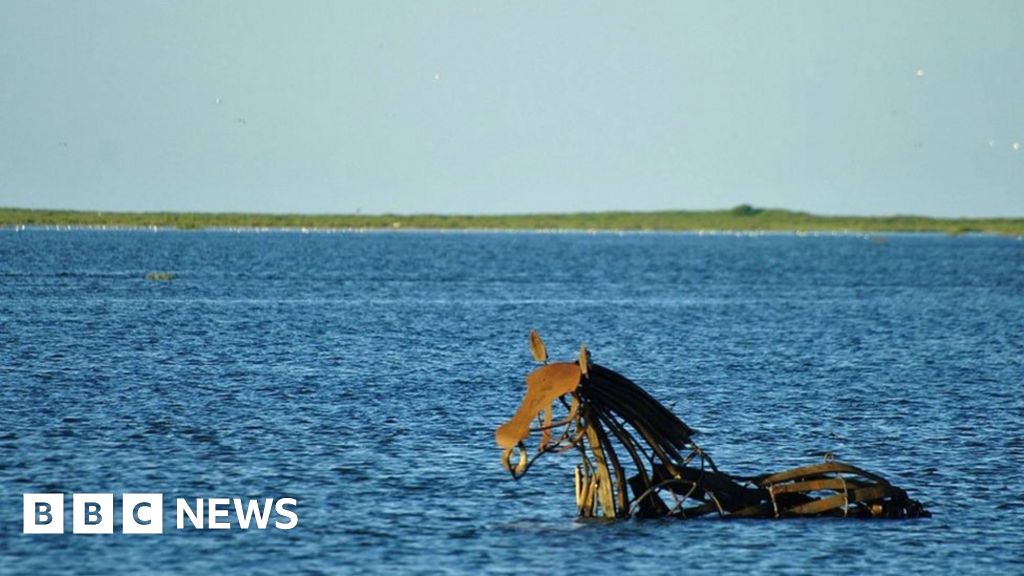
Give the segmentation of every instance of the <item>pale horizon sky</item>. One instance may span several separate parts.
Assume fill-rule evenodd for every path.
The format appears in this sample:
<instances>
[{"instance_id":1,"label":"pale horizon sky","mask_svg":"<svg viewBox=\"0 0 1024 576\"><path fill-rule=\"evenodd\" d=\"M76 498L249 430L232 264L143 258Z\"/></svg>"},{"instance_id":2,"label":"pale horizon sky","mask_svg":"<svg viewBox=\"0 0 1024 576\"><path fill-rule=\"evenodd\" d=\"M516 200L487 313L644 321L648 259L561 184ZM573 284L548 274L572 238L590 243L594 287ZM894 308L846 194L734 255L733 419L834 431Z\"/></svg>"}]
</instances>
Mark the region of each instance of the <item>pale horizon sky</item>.
<instances>
[{"instance_id":1,"label":"pale horizon sky","mask_svg":"<svg viewBox=\"0 0 1024 576\"><path fill-rule=\"evenodd\" d=\"M473 214L624 210L722 209L744 203L829 214L917 214L952 217L1024 217L1024 1L929 2L491 2L41 1L7 0L0 21L0 206L86 210L328 213Z\"/></svg>"}]
</instances>

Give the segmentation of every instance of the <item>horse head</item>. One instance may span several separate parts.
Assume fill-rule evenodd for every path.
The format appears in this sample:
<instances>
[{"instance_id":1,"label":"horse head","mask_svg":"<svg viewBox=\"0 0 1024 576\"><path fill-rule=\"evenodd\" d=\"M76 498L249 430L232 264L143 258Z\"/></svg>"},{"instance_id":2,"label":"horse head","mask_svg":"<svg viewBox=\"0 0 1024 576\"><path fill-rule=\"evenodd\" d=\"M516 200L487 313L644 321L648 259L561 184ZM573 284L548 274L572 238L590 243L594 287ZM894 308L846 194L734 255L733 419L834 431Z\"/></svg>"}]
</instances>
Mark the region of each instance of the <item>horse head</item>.
<instances>
[{"instance_id":1,"label":"horse head","mask_svg":"<svg viewBox=\"0 0 1024 576\"><path fill-rule=\"evenodd\" d=\"M585 346L581 346L580 355L576 362L563 362L548 364L546 349L538 334L534 330L531 334L531 348L534 358L544 365L530 373L526 379L526 393L518 409L511 419L497 429L495 435L498 445L504 450L502 461L506 469L517 479L524 474L532 462L529 458L525 441L534 432L541 433L534 459L544 453L571 448L578 442L580 398L577 391L583 378L588 372L589 358ZM556 440L552 443L552 433L556 430L561 431ZM554 417L556 410L563 411L562 416L556 421ZM518 462L513 466L512 459L518 451Z\"/></svg>"}]
</instances>

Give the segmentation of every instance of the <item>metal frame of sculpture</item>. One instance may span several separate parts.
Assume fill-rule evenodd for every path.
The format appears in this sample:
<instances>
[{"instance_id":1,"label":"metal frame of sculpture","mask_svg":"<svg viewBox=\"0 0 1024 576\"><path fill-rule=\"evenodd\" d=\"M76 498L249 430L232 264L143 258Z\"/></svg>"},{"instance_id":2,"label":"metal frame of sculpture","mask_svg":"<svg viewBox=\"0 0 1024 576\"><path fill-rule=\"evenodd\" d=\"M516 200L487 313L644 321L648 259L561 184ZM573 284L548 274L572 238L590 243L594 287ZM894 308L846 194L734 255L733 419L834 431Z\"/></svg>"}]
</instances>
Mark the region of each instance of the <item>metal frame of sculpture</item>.
<instances>
[{"instance_id":1,"label":"metal frame of sculpture","mask_svg":"<svg viewBox=\"0 0 1024 576\"><path fill-rule=\"evenodd\" d=\"M527 376L527 391L516 414L496 431L496 441L503 450L502 464L518 481L543 454L576 451L582 458L574 473L577 511L580 517L629 518L669 517L690 518L704 516L768 518L827 516L866 518L910 518L930 515L920 503L880 476L827 457L824 463L750 477L733 476L720 471L708 453L692 440L695 431L636 384L616 372L591 362L586 346L582 346L576 362L547 363L547 349L535 331L531 333L531 350L536 361L545 364ZM534 433L540 434L536 451L530 458L525 442Z\"/></svg>"}]
</instances>

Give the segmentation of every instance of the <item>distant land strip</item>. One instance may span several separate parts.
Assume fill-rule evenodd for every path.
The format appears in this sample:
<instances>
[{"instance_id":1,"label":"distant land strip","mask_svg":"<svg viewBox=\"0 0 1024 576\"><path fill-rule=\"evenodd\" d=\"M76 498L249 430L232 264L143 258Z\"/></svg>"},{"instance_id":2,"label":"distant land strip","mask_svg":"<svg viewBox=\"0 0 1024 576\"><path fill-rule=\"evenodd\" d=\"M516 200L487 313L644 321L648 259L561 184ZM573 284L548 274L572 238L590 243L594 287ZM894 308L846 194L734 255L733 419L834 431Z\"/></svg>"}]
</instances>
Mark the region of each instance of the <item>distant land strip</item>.
<instances>
[{"instance_id":1,"label":"distant land strip","mask_svg":"<svg viewBox=\"0 0 1024 576\"><path fill-rule=\"evenodd\" d=\"M1024 218L937 218L918 216L826 216L780 209L770 209L741 205L731 209L710 211L592 212L557 214L485 215L317 215L295 214L83 211L0 208L0 228L24 227L100 227L200 229L223 228L337 229L537 230L678 231L883 232L931 232L955 235L977 233L1024 236Z\"/></svg>"}]
</instances>

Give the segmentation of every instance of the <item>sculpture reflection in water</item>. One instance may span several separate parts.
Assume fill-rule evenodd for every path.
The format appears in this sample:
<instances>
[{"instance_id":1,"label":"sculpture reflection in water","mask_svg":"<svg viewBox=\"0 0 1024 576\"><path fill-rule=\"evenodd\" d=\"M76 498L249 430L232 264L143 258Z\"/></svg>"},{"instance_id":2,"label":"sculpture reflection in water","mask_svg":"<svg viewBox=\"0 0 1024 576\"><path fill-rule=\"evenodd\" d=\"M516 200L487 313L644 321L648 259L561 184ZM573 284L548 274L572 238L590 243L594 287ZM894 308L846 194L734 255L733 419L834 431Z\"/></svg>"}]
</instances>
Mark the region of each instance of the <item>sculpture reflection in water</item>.
<instances>
[{"instance_id":1,"label":"sculpture reflection in water","mask_svg":"<svg viewBox=\"0 0 1024 576\"><path fill-rule=\"evenodd\" d=\"M721 472L710 456L693 441L694 431L644 390L620 374L592 362L586 347L582 345L576 362L548 363L545 345L535 331L531 333L531 350L536 361L545 364L527 376L527 391L516 414L496 431L497 444L504 449L502 463L516 480L523 476L537 459L547 453L576 452L582 460L575 470L575 493L578 516L590 518L666 517L689 518L704 516L770 518L821 516L867 518L912 518L930 515L919 502L877 474L828 458L822 463L748 478ZM540 437L533 457L529 456L526 441L533 433Z\"/></svg>"}]
</instances>

